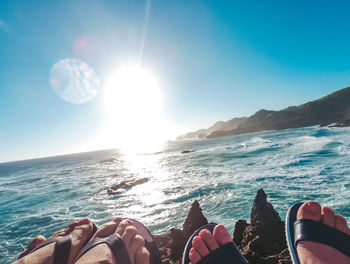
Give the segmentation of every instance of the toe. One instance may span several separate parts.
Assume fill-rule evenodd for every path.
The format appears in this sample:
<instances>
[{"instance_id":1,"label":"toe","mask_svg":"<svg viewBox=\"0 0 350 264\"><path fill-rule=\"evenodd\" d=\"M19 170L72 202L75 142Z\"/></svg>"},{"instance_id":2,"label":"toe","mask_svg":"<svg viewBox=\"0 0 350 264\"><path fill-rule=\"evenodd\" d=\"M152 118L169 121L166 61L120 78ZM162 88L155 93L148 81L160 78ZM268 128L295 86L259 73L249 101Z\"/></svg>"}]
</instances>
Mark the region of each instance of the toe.
<instances>
[{"instance_id":1,"label":"toe","mask_svg":"<svg viewBox=\"0 0 350 264\"><path fill-rule=\"evenodd\" d=\"M334 211L330 208L326 207L322 207L322 219L321 221L322 223L331 227L334 227L335 221L335 215Z\"/></svg>"},{"instance_id":2,"label":"toe","mask_svg":"<svg viewBox=\"0 0 350 264\"><path fill-rule=\"evenodd\" d=\"M209 251L205 244L201 238L202 237L196 236L195 236L192 241L192 245L195 250L199 253L201 257L203 257L209 254Z\"/></svg>"},{"instance_id":3,"label":"toe","mask_svg":"<svg viewBox=\"0 0 350 264\"><path fill-rule=\"evenodd\" d=\"M35 238L34 239L29 245L28 248L29 251L31 251L35 248L41 244L46 241L45 237L44 237L40 235Z\"/></svg>"},{"instance_id":4,"label":"toe","mask_svg":"<svg viewBox=\"0 0 350 264\"><path fill-rule=\"evenodd\" d=\"M96 232L94 236L95 237L104 237L108 236L112 234L116 231L117 227L118 226L116 222L112 221L110 221L100 226Z\"/></svg>"},{"instance_id":5,"label":"toe","mask_svg":"<svg viewBox=\"0 0 350 264\"><path fill-rule=\"evenodd\" d=\"M27 248L20 253L18 259L19 259L27 255L34 249L45 241L46 241L45 237L44 237L40 235L36 237L29 243Z\"/></svg>"},{"instance_id":6,"label":"toe","mask_svg":"<svg viewBox=\"0 0 350 264\"><path fill-rule=\"evenodd\" d=\"M72 221L74 222L70 223L68 227L67 228L67 229L72 230L76 227L75 226L81 221Z\"/></svg>"},{"instance_id":7,"label":"toe","mask_svg":"<svg viewBox=\"0 0 350 264\"><path fill-rule=\"evenodd\" d=\"M137 264L149 264L150 262L150 254L146 248L145 247L141 247L136 251L135 262Z\"/></svg>"},{"instance_id":8,"label":"toe","mask_svg":"<svg viewBox=\"0 0 350 264\"><path fill-rule=\"evenodd\" d=\"M80 220L74 228L74 230L70 233L71 235L72 243L68 263L73 263L77 255L83 246L91 236L93 229L93 225L92 223L89 219L85 218L81 220Z\"/></svg>"},{"instance_id":9,"label":"toe","mask_svg":"<svg viewBox=\"0 0 350 264\"><path fill-rule=\"evenodd\" d=\"M145 241L141 236L137 235L135 236L134 236L131 242L128 250L129 252L129 256L133 263L136 263L136 252L137 252L139 248L143 247L145 245Z\"/></svg>"},{"instance_id":10,"label":"toe","mask_svg":"<svg viewBox=\"0 0 350 264\"><path fill-rule=\"evenodd\" d=\"M120 217L114 217L116 218L112 218L111 221L116 223L117 225L121 224L119 223L124 219Z\"/></svg>"},{"instance_id":11,"label":"toe","mask_svg":"<svg viewBox=\"0 0 350 264\"><path fill-rule=\"evenodd\" d=\"M219 248L219 246L215 239L213 235L209 230L205 229L199 233L199 235L202 239L204 243L205 243L207 247L210 251L214 251L215 249Z\"/></svg>"},{"instance_id":12,"label":"toe","mask_svg":"<svg viewBox=\"0 0 350 264\"><path fill-rule=\"evenodd\" d=\"M307 219L317 221L321 221L321 207L318 203L311 201L307 202L305 202L299 209L297 214L297 218L298 220L303 219Z\"/></svg>"},{"instance_id":13,"label":"toe","mask_svg":"<svg viewBox=\"0 0 350 264\"><path fill-rule=\"evenodd\" d=\"M215 239L218 243L219 245L223 245L233 241L228 231L224 226L220 224L215 227L214 230L213 234Z\"/></svg>"},{"instance_id":14,"label":"toe","mask_svg":"<svg viewBox=\"0 0 350 264\"><path fill-rule=\"evenodd\" d=\"M348 226L345 218L343 217L345 216L340 215L336 214L338 215L335 215L335 223L334 227L340 231L344 232L345 233L348 235L350 235L350 230Z\"/></svg>"},{"instance_id":15,"label":"toe","mask_svg":"<svg viewBox=\"0 0 350 264\"><path fill-rule=\"evenodd\" d=\"M199 253L193 248L192 247L189 253L189 257L191 262L191 264L195 264L201 260L201 257Z\"/></svg>"},{"instance_id":16,"label":"toe","mask_svg":"<svg viewBox=\"0 0 350 264\"><path fill-rule=\"evenodd\" d=\"M132 220L128 219L123 219L119 224L116 231L118 234L122 236L125 230L128 226L133 226L134 224L134 222Z\"/></svg>"},{"instance_id":17,"label":"toe","mask_svg":"<svg viewBox=\"0 0 350 264\"><path fill-rule=\"evenodd\" d=\"M122 233L122 238L125 245L129 250L130 245L137 233L137 229L136 228L132 226L127 226L129 227L126 227L123 234Z\"/></svg>"}]
</instances>

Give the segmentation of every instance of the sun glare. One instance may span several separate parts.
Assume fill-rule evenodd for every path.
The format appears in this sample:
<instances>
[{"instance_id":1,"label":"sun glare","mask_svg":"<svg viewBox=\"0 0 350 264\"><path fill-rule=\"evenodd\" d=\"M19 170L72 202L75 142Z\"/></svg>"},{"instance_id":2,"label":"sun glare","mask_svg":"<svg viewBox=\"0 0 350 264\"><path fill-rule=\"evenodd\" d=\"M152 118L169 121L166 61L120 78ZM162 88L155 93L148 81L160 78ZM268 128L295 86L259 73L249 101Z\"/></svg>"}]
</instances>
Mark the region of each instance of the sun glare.
<instances>
[{"instance_id":1,"label":"sun glare","mask_svg":"<svg viewBox=\"0 0 350 264\"><path fill-rule=\"evenodd\" d=\"M156 151L167 138L169 134L166 130L165 120L162 114L162 93L157 79L150 73L139 67L125 67L116 71L107 82L105 87L104 100L105 106L108 117L108 135L106 139L114 146L130 152L141 152Z\"/></svg>"}]
</instances>

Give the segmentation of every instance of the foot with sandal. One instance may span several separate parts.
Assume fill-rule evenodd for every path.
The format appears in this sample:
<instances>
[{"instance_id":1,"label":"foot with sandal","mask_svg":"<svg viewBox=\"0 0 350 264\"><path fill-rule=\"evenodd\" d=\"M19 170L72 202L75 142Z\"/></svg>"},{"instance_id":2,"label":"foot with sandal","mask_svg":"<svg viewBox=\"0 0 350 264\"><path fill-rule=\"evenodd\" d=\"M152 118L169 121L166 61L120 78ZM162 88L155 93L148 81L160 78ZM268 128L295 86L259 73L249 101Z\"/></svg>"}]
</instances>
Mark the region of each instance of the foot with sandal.
<instances>
[{"instance_id":1,"label":"foot with sandal","mask_svg":"<svg viewBox=\"0 0 350 264\"><path fill-rule=\"evenodd\" d=\"M148 229L141 223L135 220L116 218L98 228L87 218L70 224L68 227L57 232L48 240L41 236L36 237L29 245L27 249L22 252L15 264L39 264L43 263L62 264L71 264L75 263L80 264L96 263L125 264L161 264L160 255L153 238Z\"/></svg>"},{"instance_id":2,"label":"foot with sandal","mask_svg":"<svg viewBox=\"0 0 350 264\"><path fill-rule=\"evenodd\" d=\"M317 202L305 202L291 207L287 213L286 228L287 241L289 248L292 260L294 264L350 264L350 230L344 217L336 214L329 207L321 207ZM225 227L221 225L209 225L200 228L190 238L185 248L183 259L183 264L211 264L248 263L240 253L237 247L235 246L229 233Z\"/></svg>"},{"instance_id":3,"label":"foot with sandal","mask_svg":"<svg viewBox=\"0 0 350 264\"><path fill-rule=\"evenodd\" d=\"M287 241L291 257L294 264L350 264L350 230L345 218L341 215L335 214L331 208L326 207L322 207L316 202L309 201L304 203L297 204L291 207L288 212L286 218L286 233Z\"/></svg>"},{"instance_id":4,"label":"foot with sandal","mask_svg":"<svg viewBox=\"0 0 350 264\"><path fill-rule=\"evenodd\" d=\"M80 252L75 263L80 264L98 263L115 264L113 263L122 264L150 264L150 254L145 245L145 239L138 234L140 230L135 227L135 222L129 219L115 218L109 222L101 226L97 231L91 240Z\"/></svg>"},{"instance_id":5,"label":"foot with sandal","mask_svg":"<svg viewBox=\"0 0 350 264\"><path fill-rule=\"evenodd\" d=\"M79 253L81 249L91 238L95 230L93 223L89 219L85 218L78 221L72 222L69 226L55 233L47 240L42 236L37 236L19 256L19 257L15 264L26 264L49 263L55 264L58 263L65 263L70 264L74 263L76 257Z\"/></svg>"}]
</instances>

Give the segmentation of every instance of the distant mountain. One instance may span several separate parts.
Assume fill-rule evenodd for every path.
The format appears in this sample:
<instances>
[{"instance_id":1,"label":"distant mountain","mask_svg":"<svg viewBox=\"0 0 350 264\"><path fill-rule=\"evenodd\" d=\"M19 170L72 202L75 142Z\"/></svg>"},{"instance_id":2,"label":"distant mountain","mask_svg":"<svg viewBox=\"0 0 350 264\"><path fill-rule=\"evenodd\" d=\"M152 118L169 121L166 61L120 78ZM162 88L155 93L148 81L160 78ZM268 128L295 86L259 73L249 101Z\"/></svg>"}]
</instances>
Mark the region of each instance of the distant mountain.
<instances>
[{"instance_id":1,"label":"distant mountain","mask_svg":"<svg viewBox=\"0 0 350 264\"><path fill-rule=\"evenodd\" d=\"M184 135L180 136L177 138L178 140L185 139L197 139L206 138L214 132L217 131L224 131L222 132L233 130L237 128L237 126L247 119L246 117L241 117L239 118L234 118L230 120L226 121L219 121L217 122L212 126L206 129L201 129L194 132L191 132Z\"/></svg>"},{"instance_id":2,"label":"distant mountain","mask_svg":"<svg viewBox=\"0 0 350 264\"><path fill-rule=\"evenodd\" d=\"M220 121L216 123L208 129L201 129L179 137L178 139L211 138L254 132L273 130L278 130L292 128L296 128L315 125L328 125L336 123L339 126L345 126L350 125L350 87L347 87L319 99L297 106L291 106L279 111L267 110L264 109L260 110L248 118L234 118L226 122Z\"/></svg>"},{"instance_id":3,"label":"distant mountain","mask_svg":"<svg viewBox=\"0 0 350 264\"><path fill-rule=\"evenodd\" d=\"M350 87L347 87L317 100L306 103L299 106L292 106L279 111L265 110L260 110L239 124L236 128L229 130L216 130L206 137L211 138L254 132L272 130L277 130L302 127L314 125L328 125L336 123L340 126L344 126L345 124L349 124L350 118Z\"/></svg>"}]
</instances>

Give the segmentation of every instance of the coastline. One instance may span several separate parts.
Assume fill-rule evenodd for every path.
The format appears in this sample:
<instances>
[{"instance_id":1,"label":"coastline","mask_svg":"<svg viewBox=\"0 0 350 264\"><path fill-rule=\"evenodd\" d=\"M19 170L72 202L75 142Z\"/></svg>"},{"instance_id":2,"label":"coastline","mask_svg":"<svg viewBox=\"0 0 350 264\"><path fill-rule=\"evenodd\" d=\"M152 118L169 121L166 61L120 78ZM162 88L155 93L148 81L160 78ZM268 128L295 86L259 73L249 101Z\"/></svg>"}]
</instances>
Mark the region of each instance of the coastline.
<instances>
[{"instance_id":1,"label":"coastline","mask_svg":"<svg viewBox=\"0 0 350 264\"><path fill-rule=\"evenodd\" d=\"M236 244L250 264L292 264L287 247L284 229L284 223L278 214L274 209L271 203L266 200L267 196L263 189L259 189L256 195L252 206L250 223L244 220L237 220L234 230L229 230L233 235L233 239ZM182 260L182 255L186 242L193 232L203 225L208 224L208 220L204 215L197 200L195 200L192 205L181 229L172 228L169 233L162 234L154 236L159 248L163 264L180 264Z\"/></svg>"}]
</instances>

